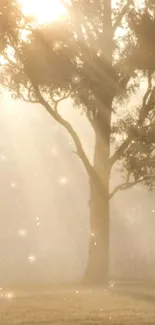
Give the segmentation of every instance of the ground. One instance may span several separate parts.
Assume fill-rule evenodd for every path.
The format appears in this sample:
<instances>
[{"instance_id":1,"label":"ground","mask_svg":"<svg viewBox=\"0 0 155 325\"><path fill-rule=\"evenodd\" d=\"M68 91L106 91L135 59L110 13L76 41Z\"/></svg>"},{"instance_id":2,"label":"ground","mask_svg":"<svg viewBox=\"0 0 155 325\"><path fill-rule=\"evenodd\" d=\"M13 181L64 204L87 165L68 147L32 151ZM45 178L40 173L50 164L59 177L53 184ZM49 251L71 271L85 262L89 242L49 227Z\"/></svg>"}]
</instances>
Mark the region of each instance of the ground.
<instances>
[{"instance_id":1,"label":"ground","mask_svg":"<svg viewBox=\"0 0 155 325\"><path fill-rule=\"evenodd\" d=\"M75 288L52 288L36 290L34 289L13 289L11 292L0 288L0 325L53 325L72 325L76 324L83 325L143 325L155 324L155 313L153 293L151 293L152 300L147 299L148 295L145 296L141 295L141 289L139 297L135 295L133 290L129 291L122 289L118 290L113 286L107 290L103 289Z\"/></svg>"}]
</instances>

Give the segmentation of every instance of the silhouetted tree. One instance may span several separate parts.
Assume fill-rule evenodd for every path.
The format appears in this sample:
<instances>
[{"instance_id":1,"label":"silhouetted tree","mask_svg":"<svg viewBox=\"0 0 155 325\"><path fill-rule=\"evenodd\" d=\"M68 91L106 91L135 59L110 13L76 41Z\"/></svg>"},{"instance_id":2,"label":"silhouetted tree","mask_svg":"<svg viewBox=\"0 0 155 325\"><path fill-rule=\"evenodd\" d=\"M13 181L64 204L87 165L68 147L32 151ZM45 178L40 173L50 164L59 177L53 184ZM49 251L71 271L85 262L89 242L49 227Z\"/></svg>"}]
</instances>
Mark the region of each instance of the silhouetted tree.
<instances>
[{"instance_id":1,"label":"silhouetted tree","mask_svg":"<svg viewBox=\"0 0 155 325\"><path fill-rule=\"evenodd\" d=\"M92 1L72 0L70 7L66 4L69 14L66 20L46 26L36 26L33 20L23 16L15 1L3 1L0 5L1 54L3 58L1 70L1 82L3 86L13 93L14 98L20 98L26 101L43 105L53 118L67 130L73 139L76 146L77 152L85 167L90 179L91 193L90 207L91 215L91 227L93 235L90 241L89 259L84 280L95 284L108 283L109 267L109 200L119 190L127 189L138 183L145 183L151 190L154 184L155 168L154 161L155 157L154 122L155 111L154 60L154 34L155 28L154 23L155 9L153 1L149 1L147 7L139 9L133 1L121 2L113 9L109 0ZM87 157L77 134L69 122L63 119L58 110L58 103L69 96L72 98L76 106L82 107L95 133L95 143L94 162L92 167ZM146 84L146 91L142 100L136 108L126 109L125 117L120 114L122 105L126 105L132 94L139 90L142 79ZM110 192L110 176L113 165L121 160L124 178L124 183L119 185ZM23 30L27 35L26 39L23 38ZM112 123L112 116L116 122ZM112 150L109 149L112 143Z\"/></svg>"}]
</instances>

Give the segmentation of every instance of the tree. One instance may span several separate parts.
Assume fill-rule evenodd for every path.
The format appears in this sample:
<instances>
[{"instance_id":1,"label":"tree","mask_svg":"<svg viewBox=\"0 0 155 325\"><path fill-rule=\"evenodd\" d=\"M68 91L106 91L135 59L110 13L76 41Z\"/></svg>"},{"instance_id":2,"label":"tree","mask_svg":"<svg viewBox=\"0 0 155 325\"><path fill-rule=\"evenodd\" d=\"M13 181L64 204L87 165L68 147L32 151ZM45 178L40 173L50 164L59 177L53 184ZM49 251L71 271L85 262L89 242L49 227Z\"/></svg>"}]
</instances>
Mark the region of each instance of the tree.
<instances>
[{"instance_id":1,"label":"tree","mask_svg":"<svg viewBox=\"0 0 155 325\"><path fill-rule=\"evenodd\" d=\"M153 1L149 1L149 7L139 10L132 1L122 1L113 9L109 0L99 1L85 1L71 0L71 7L65 3L69 12L68 20L46 26L36 26L33 20L24 17L15 1L3 1L0 9L2 19L8 24L0 24L2 41L1 52L4 64L1 69L1 84L11 91L15 98L20 98L26 101L43 105L56 121L62 125L69 132L75 143L78 155L82 161L90 178L91 194L90 204L92 235L87 269L84 280L96 284L107 283L109 272L109 201L118 190L123 190L139 183L143 183L151 188L153 187L155 174L154 167L155 150L154 143L154 98L155 89L153 84L154 62L154 48L148 37L150 30L155 29L153 24L155 12ZM95 131L95 150L93 167L90 163L84 151L79 138L72 126L59 114L58 107L59 102L69 96L72 98L76 106L81 106ZM140 82L143 78L147 79L148 85L143 100L136 109L128 111L125 117L117 118L117 123L112 124L112 116L118 116L120 106L128 101L133 93L139 89ZM113 165L121 160L124 171L125 181L110 192L110 176ZM122 35L116 37L117 28L122 28ZM23 30L27 32L26 40L21 37ZM111 155L110 147L111 143L115 150ZM119 144L115 140L119 134ZM148 28L146 33L146 23ZM144 53L143 58L140 53Z\"/></svg>"}]
</instances>

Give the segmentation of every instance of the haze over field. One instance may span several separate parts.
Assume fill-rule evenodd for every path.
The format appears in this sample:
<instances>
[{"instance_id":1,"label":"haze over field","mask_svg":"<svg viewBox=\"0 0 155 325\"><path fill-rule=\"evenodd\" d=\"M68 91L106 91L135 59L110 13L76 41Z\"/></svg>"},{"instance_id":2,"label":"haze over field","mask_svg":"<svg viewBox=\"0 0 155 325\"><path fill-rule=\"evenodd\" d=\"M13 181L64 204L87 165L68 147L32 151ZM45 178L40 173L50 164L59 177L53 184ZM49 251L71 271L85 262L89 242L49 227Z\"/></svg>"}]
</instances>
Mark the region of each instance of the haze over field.
<instances>
[{"instance_id":1,"label":"haze over field","mask_svg":"<svg viewBox=\"0 0 155 325\"><path fill-rule=\"evenodd\" d=\"M1 102L0 123L1 134L0 147L0 170L1 184L0 227L1 231L0 238L0 271L1 281L28 281L33 280L52 281L71 281L77 279L83 274L86 264L88 251L89 229L89 185L88 178L78 157L74 152L75 148L72 141L65 131L47 114L41 106L28 104L18 101L14 101L6 94ZM111 253L112 274L117 275L131 273L131 262L139 260L139 264L136 268L137 276L154 272L154 262L153 257L155 244L154 233L155 217L154 193L149 193L145 188L136 188L117 195L111 203ZM92 161L94 145L94 135L88 122L81 117L78 111L72 109L70 99L61 104L60 110L70 118L79 133L90 160ZM118 183L120 178L119 173L114 171L114 183ZM145 261L146 266L144 271L141 264Z\"/></svg>"}]
</instances>

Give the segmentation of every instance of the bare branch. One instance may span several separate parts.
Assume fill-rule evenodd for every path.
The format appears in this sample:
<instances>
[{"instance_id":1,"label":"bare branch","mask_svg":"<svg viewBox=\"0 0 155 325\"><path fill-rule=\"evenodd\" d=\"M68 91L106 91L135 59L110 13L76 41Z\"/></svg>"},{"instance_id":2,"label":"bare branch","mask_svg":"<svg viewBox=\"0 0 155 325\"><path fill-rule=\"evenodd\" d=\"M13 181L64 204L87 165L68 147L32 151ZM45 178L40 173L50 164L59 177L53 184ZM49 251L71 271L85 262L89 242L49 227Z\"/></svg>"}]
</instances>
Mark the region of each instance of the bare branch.
<instances>
[{"instance_id":1,"label":"bare branch","mask_svg":"<svg viewBox=\"0 0 155 325\"><path fill-rule=\"evenodd\" d=\"M66 94L65 94L60 98L56 100L52 97L52 101L54 102L54 110L58 113L57 107L58 109L58 104L62 101L68 98L69 98L70 94L71 96L72 90L71 90Z\"/></svg>"},{"instance_id":2,"label":"bare branch","mask_svg":"<svg viewBox=\"0 0 155 325\"><path fill-rule=\"evenodd\" d=\"M21 97L19 98L28 103L36 104L40 104L39 103L37 100L33 100L28 98L28 99L24 97L23 93L22 95L21 93L19 97Z\"/></svg>"},{"instance_id":3,"label":"bare branch","mask_svg":"<svg viewBox=\"0 0 155 325\"><path fill-rule=\"evenodd\" d=\"M25 102L35 104L39 104L39 102L31 97L31 94L29 89L28 96L24 97L26 96L19 90L21 89L17 89L17 93L19 98ZM25 87L24 84L23 86Z\"/></svg>"},{"instance_id":4,"label":"bare branch","mask_svg":"<svg viewBox=\"0 0 155 325\"><path fill-rule=\"evenodd\" d=\"M52 96L52 100L53 102L58 104L62 101L66 99L71 95L72 91L71 89L69 92L68 92L58 99L55 100Z\"/></svg>"},{"instance_id":5,"label":"bare branch","mask_svg":"<svg viewBox=\"0 0 155 325\"><path fill-rule=\"evenodd\" d=\"M115 187L115 188L109 195L109 199L113 198L116 193L120 190L124 190L129 189L134 186L139 184L146 180L151 179L155 179L155 175L146 175L142 177L135 181L131 182L123 183Z\"/></svg>"}]
</instances>

